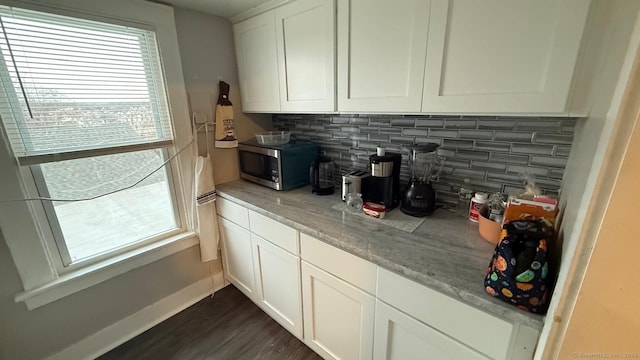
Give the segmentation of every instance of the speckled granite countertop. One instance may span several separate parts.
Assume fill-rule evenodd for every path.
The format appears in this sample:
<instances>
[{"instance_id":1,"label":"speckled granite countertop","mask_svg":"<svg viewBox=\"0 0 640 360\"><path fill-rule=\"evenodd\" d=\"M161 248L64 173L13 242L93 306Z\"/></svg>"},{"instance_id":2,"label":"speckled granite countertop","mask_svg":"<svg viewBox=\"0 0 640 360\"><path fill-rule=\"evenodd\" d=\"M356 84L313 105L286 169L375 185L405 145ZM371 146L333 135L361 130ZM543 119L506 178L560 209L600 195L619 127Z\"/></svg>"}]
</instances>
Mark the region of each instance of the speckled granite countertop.
<instances>
[{"instance_id":1,"label":"speckled granite countertop","mask_svg":"<svg viewBox=\"0 0 640 360\"><path fill-rule=\"evenodd\" d=\"M339 193L329 196L312 195L309 187L285 191L277 191L242 180L238 180L216 186L219 195L334 246L445 294L505 319L541 329L543 322L543 316L525 312L492 297L484 292L483 280L494 246L484 241L477 232L477 226L464 218L444 210L437 210L411 234L380 223L375 220L332 209L335 204L341 202Z\"/></svg>"}]
</instances>

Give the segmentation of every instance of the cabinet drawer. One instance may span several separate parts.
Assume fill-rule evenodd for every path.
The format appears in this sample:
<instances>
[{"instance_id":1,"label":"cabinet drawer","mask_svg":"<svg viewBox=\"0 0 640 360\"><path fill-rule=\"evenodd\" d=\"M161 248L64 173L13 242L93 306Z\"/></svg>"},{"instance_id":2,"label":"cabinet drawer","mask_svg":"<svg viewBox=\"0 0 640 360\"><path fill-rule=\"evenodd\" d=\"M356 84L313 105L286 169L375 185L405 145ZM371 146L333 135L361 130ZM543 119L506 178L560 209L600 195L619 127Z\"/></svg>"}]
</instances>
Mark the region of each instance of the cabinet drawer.
<instances>
[{"instance_id":1,"label":"cabinet drawer","mask_svg":"<svg viewBox=\"0 0 640 360\"><path fill-rule=\"evenodd\" d=\"M298 231L294 229L253 211L249 211L249 220L251 232L294 254L299 255Z\"/></svg>"},{"instance_id":2,"label":"cabinet drawer","mask_svg":"<svg viewBox=\"0 0 640 360\"><path fill-rule=\"evenodd\" d=\"M381 300L406 313L420 321L477 350L495 359L506 359L513 328L512 324L428 288L382 268L378 268L378 278L377 297Z\"/></svg>"},{"instance_id":3,"label":"cabinet drawer","mask_svg":"<svg viewBox=\"0 0 640 360\"><path fill-rule=\"evenodd\" d=\"M300 234L301 250L301 257L310 263L350 283L371 294L375 294L377 273L376 265L365 260L329 245L306 234Z\"/></svg>"},{"instance_id":4,"label":"cabinet drawer","mask_svg":"<svg viewBox=\"0 0 640 360\"><path fill-rule=\"evenodd\" d=\"M233 222L243 227L248 229L249 225L248 210L242 206L221 197L217 197L216 202L217 213L224 218Z\"/></svg>"}]
</instances>

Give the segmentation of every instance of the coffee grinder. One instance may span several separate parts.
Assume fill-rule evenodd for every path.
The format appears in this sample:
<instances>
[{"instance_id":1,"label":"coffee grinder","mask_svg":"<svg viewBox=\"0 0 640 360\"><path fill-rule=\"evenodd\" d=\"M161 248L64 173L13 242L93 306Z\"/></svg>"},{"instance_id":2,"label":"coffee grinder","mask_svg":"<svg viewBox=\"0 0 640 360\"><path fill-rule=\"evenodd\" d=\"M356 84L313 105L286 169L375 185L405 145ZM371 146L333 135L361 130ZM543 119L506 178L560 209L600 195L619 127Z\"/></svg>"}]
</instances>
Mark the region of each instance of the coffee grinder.
<instances>
[{"instance_id":1,"label":"coffee grinder","mask_svg":"<svg viewBox=\"0 0 640 360\"><path fill-rule=\"evenodd\" d=\"M371 155L369 159L369 168L370 176L362 179L362 193L364 202L373 202L385 205L387 210L395 208L399 203L399 192L400 186L399 181L401 162L402 158L400 154L386 153L384 148L378 146L376 155Z\"/></svg>"},{"instance_id":2,"label":"coffee grinder","mask_svg":"<svg viewBox=\"0 0 640 360\"><path fill-rule=\"evenodd\" d=\"M400 210L406 214L417 217L423 217L429 215L435 208L436 195L431 183L431 181L437 178L441 170L444 163L444 158L437 155L436 151L439 146L438 144L430 143L429 144L412 146L408 147L409 162L411 177L409 184L402 194L402 203Z\"/></svg>"}]
</instances>

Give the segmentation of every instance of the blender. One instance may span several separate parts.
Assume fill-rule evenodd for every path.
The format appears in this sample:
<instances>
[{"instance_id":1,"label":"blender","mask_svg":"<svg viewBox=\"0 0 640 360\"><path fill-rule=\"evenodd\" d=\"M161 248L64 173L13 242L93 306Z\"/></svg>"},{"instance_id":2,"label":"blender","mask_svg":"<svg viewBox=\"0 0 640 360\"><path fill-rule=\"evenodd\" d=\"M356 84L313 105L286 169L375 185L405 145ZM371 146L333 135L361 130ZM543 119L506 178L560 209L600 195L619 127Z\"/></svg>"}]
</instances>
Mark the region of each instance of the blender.
<instances>
[{"instance_id":1,"label":"blender","mask_svg":"<svg viewBox=\"0 0 640 360\"><path fill-rule=\"evenodd\" d=\"M438 177L444 164L444 158L438 155L436 151L439 145L434 143L430 143L423 145L417 145L408 147L408 160L411 174L411 178L409 183L401 198L402 202L400 208L403 213L417 217L423 217L432 213L435 208L436 195L431 182Z\"/></svg>"}]
</instances>

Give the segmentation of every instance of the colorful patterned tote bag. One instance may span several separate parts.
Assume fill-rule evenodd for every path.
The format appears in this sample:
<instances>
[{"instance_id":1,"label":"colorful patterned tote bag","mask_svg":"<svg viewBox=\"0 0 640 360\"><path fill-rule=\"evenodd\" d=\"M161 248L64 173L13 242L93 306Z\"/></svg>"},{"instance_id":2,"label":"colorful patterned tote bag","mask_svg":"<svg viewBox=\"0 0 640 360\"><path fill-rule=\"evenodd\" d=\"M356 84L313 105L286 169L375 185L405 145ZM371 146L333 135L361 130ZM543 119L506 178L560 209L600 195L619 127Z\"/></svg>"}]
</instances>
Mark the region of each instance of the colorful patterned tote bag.
<instances>
[{"instance_id":1,"label":"colorful patterned tote bag","mask_svg":"<svg viewBox=\"0 0 640 360\"><path fill-rule=\"evenodd\" d=\"M553 230L540 220L514 220L504 225L499 242L494 251L492 259L488 267L484 283L486 292L506 302L514 305L523 310L535 313L543 314L547 312L549 290L548 285L548 280L549 267L547 259L547 244Z\"/></svg>"}]
</instances>

